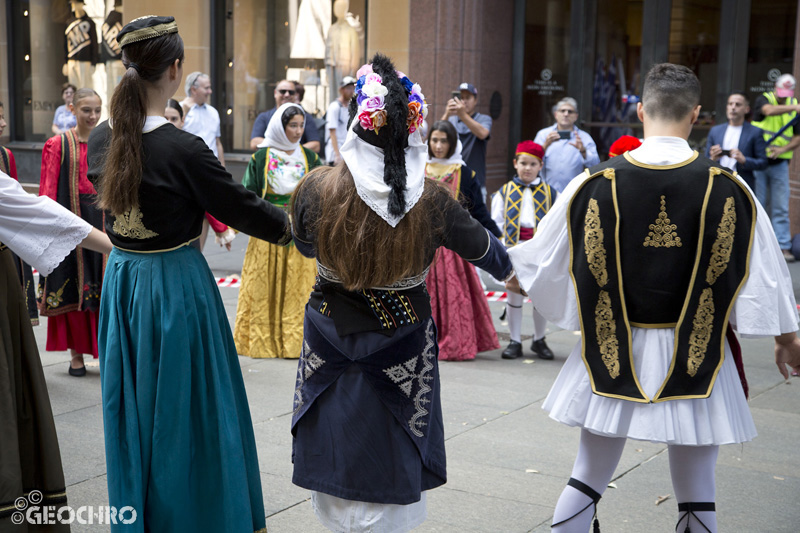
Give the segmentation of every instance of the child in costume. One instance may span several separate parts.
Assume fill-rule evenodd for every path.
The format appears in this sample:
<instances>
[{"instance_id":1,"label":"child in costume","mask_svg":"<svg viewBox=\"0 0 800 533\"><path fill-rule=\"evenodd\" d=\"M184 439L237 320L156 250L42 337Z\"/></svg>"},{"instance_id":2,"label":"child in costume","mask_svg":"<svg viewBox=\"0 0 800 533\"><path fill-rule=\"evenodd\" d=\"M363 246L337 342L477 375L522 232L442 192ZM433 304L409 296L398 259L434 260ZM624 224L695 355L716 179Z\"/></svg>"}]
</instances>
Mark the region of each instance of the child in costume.
<instances>
[{"instance_id":1,"label":"child in costume","mask_svg":"<svg viewBox=\"0 0 800 533\"><path fill-rule=\"evenodd\" d=\"M39 278L39 307L42 316L48 316L46 351L70 351L71 361L68 371L70 375L80 377L86 374L83 358L86 353L98 359L97 333L105 257L101 254L77 247L49 276ZM76 115L77 125L63 133L47 140L43 148L39 193L51 198L97 228L103 228L103 213L95 206L96 191L87 177L87 140L100 118L102 101L93 89L81 88L75 94L69 108Z\"/></svg>"},{"instance_id":2,"label":"child in costume","mask_svg":"<svg viewBox=\"0 0 800 533\"><path fill-rule=\"evenodd\" d=\"M555 200L557 191L542 180L540 176L544 151L540 145L529 140L518 143L513 164L518 173L496 193L492 197L491 211L493 220L502 228L504 245L509 248L533 238L540 222L547 213ZM508 319L511 341L500 357L506 359L515 359L522 356L521 332L523 295L509 292L507 296L506 314ZM541 359L549 360L554 359L554 354L545 342L546 319L533 307L534 335L530 350Z\"/></svg>"},{"instance_id":3,"label":"child in costume","mask_svg":"<svg viewBox=\"0 0 800 533\"><path fill-rule=\"evenodd\" d=\"M254 358L300 358L303 327L304 306L316 279L316 266L313 260L303 257L293 245L285 247L251 238L248 244L242 268L242 283L239 294L234 333L234 337L239 354ZM277 207L288 210L290 196L301 179L312 169L321 164L316 153L300 144L305 127L305 115L301 105L285 102L272 116L259 149L251 158L242 181L243 186Z\"/></svg>"},{"instance_id":4,"label":"child in costume","mask_svg":"<svg viewBox=\"0 0 800 533\"><path fill-rule=\"evenodd\" d=\"M312 504L321 522L333 531L364 532L406 532L426 519L426 491L444 484L447 476L435 329L424 278L439 246L444 246L501 280L513 276L504 247L442 187L424 177L427 154L419 130L426 110L421 88L395 69L389 59L377 53L370 64L359 69L355 97L350 103L350 127L340 151L344 163L311 172L296 189L293 198L293 235L298 252L316 258L319 277L306 307L302 356L299 363L292 424L294 483L312 491Z\"/></svg>"},{"instance_id":5,"label":"child in costume","mask_svg":"<svg viewBox=\"0 0 800 533\"><path fill-rule=\"evenodd\" d=\"M677 532L716 532L715 465L720 445L746 442L757 436L727 333L729 323L743 336L775 336L775 360L783 377L788 377L787 366L800 369L800 340L796 335L798 319L791 279L768 217L742 180L691 149L687 141L700 110L700 82L688 67L666 63L655 65L647 75L637 113L644 126L644 143L636 149L590 169L570 182L532 240L510 251L522 288L532 295L543 315L564 329L581 329L581 340L569 356L543 404L551 418L581 430L579 449L570 478L555 507L553 532L588 531L601 496L612 477L628 438L667 444L678 515Z\"/></svg>"},{"instance_id":6,"label":"child in costume","mask_svg":"<svg viewBox=\"0 0 800 533\"><path fill-rule=\"evenodd\" d=\"M426 282L431 301L433 317L438 330L439 360L461 360L474 359L477 353L500 348L484 291L475 268L451 250L442 247L431 267ZM486 209L479 182L474 178L474 173L461 159L462 147L454 125L448 121L436 121L432 127L428 139L428 161L425 168L425 177L438 183L445 188L469 210L470 214L499 239L502 234Z\"/></svg>"},{"instance_id":7,"label":"child in costume","mask_svg":"<svg viewBox=\"0 0 800 533\"><path fill-rule=\"evenodd\" d=\"M252 421L236 349L220 294L204 256L189 244L201 234L205 212L255 238L286 245L292 239L287 214L234 181L202 139L172 126L163 115L168 97L176 92L183 79L184 45L173 17L145 16L127 23L117 35L125 71L111 98L110 120L99 125L89 139L89 176L97 186L98 203L105 213L105 229L115 247L108 258L99 327L101 379L109 504L114 507L131 506L138 512L134 524L111 524L111 531L214 531L266 532L264 507Z\"/></svg>"}]
</instances>

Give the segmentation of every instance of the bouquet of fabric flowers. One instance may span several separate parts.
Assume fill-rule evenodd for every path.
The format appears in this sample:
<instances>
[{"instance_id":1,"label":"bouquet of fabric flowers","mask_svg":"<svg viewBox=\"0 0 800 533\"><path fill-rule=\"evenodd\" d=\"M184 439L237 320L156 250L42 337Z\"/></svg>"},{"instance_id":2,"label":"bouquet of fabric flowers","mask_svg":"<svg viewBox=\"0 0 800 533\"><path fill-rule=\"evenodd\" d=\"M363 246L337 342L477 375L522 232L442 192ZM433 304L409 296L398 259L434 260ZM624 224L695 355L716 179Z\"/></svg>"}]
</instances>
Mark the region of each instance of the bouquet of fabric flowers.
<instances>
[{"instance_id":1,"label":"bouquet of fabric flowers","mask_svg":"<svg viewBox=\"0 0 800 533\"><path fill-rule=\"evenodd\" d=\"M358 107L357 119L362 128L369 130L374 130L377 135L381 128L387 124L387 114L385 108L385 98L389 90L383 85L383 81L380 75L374 72L371 65L367 64L361 67L357 73L356 95ZM420 127L428 112L428 107L419 85L411 82L405 74L399 71L395 71L401 83L408 94L408 100L407 127L409 134L413 133Z\"/></svg>"}]
</instances>

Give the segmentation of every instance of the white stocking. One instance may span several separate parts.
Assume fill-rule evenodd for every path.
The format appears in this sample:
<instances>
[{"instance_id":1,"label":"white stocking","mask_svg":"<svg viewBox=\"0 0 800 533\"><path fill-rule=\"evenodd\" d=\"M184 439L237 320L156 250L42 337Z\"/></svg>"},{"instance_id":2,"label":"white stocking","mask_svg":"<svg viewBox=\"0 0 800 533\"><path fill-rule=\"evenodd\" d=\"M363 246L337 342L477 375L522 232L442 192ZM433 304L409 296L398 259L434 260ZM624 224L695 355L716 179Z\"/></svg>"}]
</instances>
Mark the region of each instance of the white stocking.
<instances>
[{"instance_id":1,"label":"white stocking","mask_svg":"<svg viewBox=\"0 0 800 533\"><path fill-rule=\"evenodd\" d=\"M545 337L547 324L547 321L534 307L533 312L534 336L533 341L539 340Z\"/></svg>"},{"instance_id":2,"label":"white stocking","mask_svg":"<svg viewBox=\"0 0 800 533\"><path fill-rule=\"evenodd\" d=\"M572 472L571 477L587 485L598 493L602 495L612 477L623 451L626 439L599 436L582 429L579 448ZM562 533L586 533L590 528L595 509L590 497L568 485L563 491L556 505L553 520L554 525L567 519L563 524L551 528L553 532Z\"/></svg>"},{"instance_id":3,"label":"white stocking","mask_svg":"<svg viewBox=\"0 0 800 533\"><path fill-rule=\"evenodd\" d=\"M507 304L506 308L507 312L507 318L509 326L510 337L512 341L521 342L522 307L525 298L520 294L514 293L509 291L507 295Z\"/></svg>"},{"instance_id":4,"label":"white stocking","mask_svg":"<svg viewBox=\"0 0 800 533\"><path fill-rule=\"evenodd\" d=\"M670 445L668 449L672 482L675 495L678 504L687 503L715 502L715 468L719 446L688 446ZM686 512L680 512L677 533L683 533L688 524L692 533L717 533L716 515L715 511L693 511L694 515Z\"/></svg>"}]
</instances>

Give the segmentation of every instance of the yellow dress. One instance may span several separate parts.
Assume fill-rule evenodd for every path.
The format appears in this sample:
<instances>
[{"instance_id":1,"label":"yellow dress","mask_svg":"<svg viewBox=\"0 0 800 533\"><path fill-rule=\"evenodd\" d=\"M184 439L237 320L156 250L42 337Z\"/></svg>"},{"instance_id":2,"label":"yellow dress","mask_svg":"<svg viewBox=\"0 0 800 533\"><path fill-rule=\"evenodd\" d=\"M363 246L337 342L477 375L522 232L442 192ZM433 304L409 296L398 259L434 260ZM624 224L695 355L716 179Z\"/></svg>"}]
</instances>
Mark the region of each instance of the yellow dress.
<instances>
[{"instance_id":1,"label":"yellow dress","mask_svg":"<svg viewBox=\"0 0 800 533\"><path fill-rule=\"evenodd\" d=\"M317 275L315 261L302 256L293 245L282 247L250 237L242 269L242 283L239 295L235 325L234 338L239 354L255 358L298 358L302 351L304 309ZM270 148L262 148L252 156L243 180L243 185L280 208L288 209L291 192L286 190L296 185L307 172L320 164L316 154L304 148L292 155Z\"/></svg>"}]
</instances>

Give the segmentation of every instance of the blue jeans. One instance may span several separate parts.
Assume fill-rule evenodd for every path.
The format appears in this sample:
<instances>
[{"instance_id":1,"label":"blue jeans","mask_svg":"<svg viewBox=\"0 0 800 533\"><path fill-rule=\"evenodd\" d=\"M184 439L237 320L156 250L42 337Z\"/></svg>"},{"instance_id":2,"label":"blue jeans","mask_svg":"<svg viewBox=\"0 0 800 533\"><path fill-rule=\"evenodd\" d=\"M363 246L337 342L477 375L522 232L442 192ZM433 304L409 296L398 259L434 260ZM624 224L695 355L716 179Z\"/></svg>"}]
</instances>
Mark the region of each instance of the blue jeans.
<instances>
[{"instance_id":1,"label":"blue jeans","mask_svg":"<svg viewBox=\"0 0 800 533\"><path fill-rule=\"evenodd\" d=\"M781 249L786 250L791 249L791 239L789 217L789 198L790 194L789 181L789 160L783 160L779 163L769 165L763 170L754 170L756 185L756 196L770 217L774 231Z\"/></svg>"}]
</instances>

